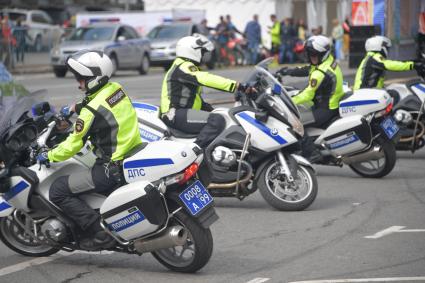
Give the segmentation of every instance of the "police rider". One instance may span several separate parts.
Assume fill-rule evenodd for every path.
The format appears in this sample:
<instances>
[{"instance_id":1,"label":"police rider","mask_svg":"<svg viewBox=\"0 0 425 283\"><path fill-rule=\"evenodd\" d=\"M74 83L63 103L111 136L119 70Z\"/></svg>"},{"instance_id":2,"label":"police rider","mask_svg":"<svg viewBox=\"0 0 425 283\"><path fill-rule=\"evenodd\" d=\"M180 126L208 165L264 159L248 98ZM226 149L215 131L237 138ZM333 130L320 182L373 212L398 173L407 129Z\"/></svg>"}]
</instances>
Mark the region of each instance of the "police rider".
<instances>
[{"instance_id":1,"label":"police rider","mask_svg":"<svg viewBox=\"0 0 425 283\"><path fill-rule=\"evenodd\" d=\"M210 52L214 49L212 42L202 35L195 35L181 38L177 43L176 48L176 53L177 57L166 74L162 84L161 105L160 110L163 121L169 126L178 130L191 134L198 134L197 138L195 142L199 147L204 148L225 128L225 120L220 114L210 113L213 109L211 105L205 102L201 96L203 86L232 93L236 91L253 91L253 89L248 87L233 80L211 74L200 69L200 64L205 53Z\"/></svg>"},{"instance_id":2,"label":"police rider","mask_svg":"<svg viewBox=\"0 0 425 283\"><path fill-rule=\"evenodd\" d=\"M337 62L331 54L331 42L327 37L320 35L312 36L306 41L304 46L310 65L291 69L284 67L275 74L280 75L285 75L303 77L309 76L308 86L293 98L295 104L313 103L312 111L315 121L312 126L320 128L325 128L331 123L333 118L338 117L338 112L339 102L343 95L343 76L340 68ZM311 161L314 162L320 158L320 154L309 137L305 134L302 141L303 155Z\"/></svg>"},{"instance_id":3,"label":"police rider","mask_svg":"<svg viewBox=\"0 0 425 283\"><path fill-rule=\"evenodd\" d=\"M320 35L309 37L304 46L310 65L291 69L284 67L277 72L278 75L285 75L301 77L309 76L309 81L308 86L293 98L294 104L314 103L312 110L315 121L313 126L321 128L325 128L333 118L338 116L339 101L343 95L343 76L340 68L337 62L331 54L331 42L327 37Z\"/></svg>"},{"instance_id":4,"label":"police rider","mask_svg":"<svg viewBox=\"0 0 425 283\"><path fill-rule=\"evenodd\" d=\"M387 59L388 53L391 46L391 40L384 36L374 36L366 40L365 45L366 55L362 61L358 69L355 77L355 81L353 89L356 90L362 88L384 88L385 70L394 71L408 71L414 69L421 73L424 63L411 61L399 61ZM390 93L397 101L398 98L397 93Z\"/></svg>"},{"instance_id":5,"label":"police rider","mask_svg":"<svg viewBox=\"0 0 425 283\"><path fill-rule=\"evenodd\" d=\"M138 127L137 115L128 96L124 92L120 84L109 81L113 71L113 65L109 57L102 52L85 50L74 54L66 60L66 64L68 68L74 75L79 84L79 89L86 93L83 102L75 107L78 117L74 125L74 130L67 139L54 148L48 151L44 150L37 157L38 163L43 164L67 160L76 154L84 145L86 141L90 140L97 158L95 165L90 169L58 178L52 183L49 196L50 200L64 211L82 229L80 244L80 248L87 250L95 250L112 247L115 243L112 237L103 230L100 225L100 215L79 198L79 195L94 192L109 193L121 185L122 176L120 162L127 153L142 143Z\"/></svg>"}]
</instances>

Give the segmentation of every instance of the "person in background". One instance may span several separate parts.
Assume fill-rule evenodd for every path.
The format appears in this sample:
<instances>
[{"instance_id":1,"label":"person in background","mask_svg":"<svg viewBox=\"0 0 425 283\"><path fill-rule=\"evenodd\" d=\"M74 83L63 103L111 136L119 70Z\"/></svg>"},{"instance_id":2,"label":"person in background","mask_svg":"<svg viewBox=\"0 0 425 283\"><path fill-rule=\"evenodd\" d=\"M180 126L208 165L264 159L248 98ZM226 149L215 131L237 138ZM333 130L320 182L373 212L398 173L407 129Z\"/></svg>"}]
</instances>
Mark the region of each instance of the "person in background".
<instances>
[{"instance_id":1,"label":"person in background","mask_svg":"<svg viewBox=\"0 0 425 283\"><path fill-rule=\"evenodd\" d=\"M335 58L339 63L339 61L344 60L344 55L342 49L343 37L344 33L343 29L338 20L339 19L334 19L333 22L332 39L333 37L335 52Z\"/></svg>"},{"instance_id":2,"label":"person in background","mask_svg":"<svg viewBox=\"0 0 425 283\"><path fill-rule=\"evenodd\" d=\"M229 34L227 22L225 21L223 16L220 16L220 21L217 25L215 29L216 31L216 42L218 46L218 48L216 48L216 53L219 63L223 64L225 63L225 59L223 55L223 53L227 54L228 52L227 44L229 40Z\"/></svg>"},{"instance_id":3,"label":"person in background","mask_svg":"<svg viewBox=\"0 0 425 283\"><path fill-rule=\"evenodd\" d=\"M203 19L197 26L196 24L196 28L195 32L203 35L207 37L209 37L211 29L212 30L214 29L210 27L209 27L206 19Z\"/></svg>"},{"instance_id":4,"label":"person in background","mask_svg":"<svg viewBox=\"0 0 425 283\"><path fill-rule=\"evenodd\" d=\"M12 46L12 35L11 28L9 20L9 16L5 15L2 20L1 32L2 34L2 49L5 54L4 61L5 66L9 69L13 67Z\"/></svg>"},{"instance_id":5,"label":"person in background","mask_svg":"<svg viewBox=\"0 0 425 283\"><path fill-rule=\"evenodd\" d=\"M276 15L272 14L270 17L270 18L272 22L272 26L268 28L271 36L271 55L274 56L276 61L278 60L279 50L279 48L281 43L280 36L280 24L276 17Z\"/></svg>"},{"instance_id":6,"label":"person in background","mask_svg":"<svg viewBox=\"0 0 425 283\"><path fill-rule=\"evenodd\" d=\"M226 15L226 18L227 28L229 32L229 37L233 38L235 37L235 33L238 33L242 35L242 31L241 33L232 22L231 17L230 15Z\"/></svg>"},{"instance_id":7,"label":"person in background","mask_svg":"<svg viewBox=\"0 0 425 283\"><path fill-rule=\"evenodd\" d=\"M245 28L244 35L247 41L248 53L248 63L254 65L257 63L260 44L261 44L261 27L258 21L258 16L259 15L255 14L252 20L248 22Z\"/></svg>"},{"instance_id":8,"label":"person in background","mask_svg":"<svg viewBox=\"0 0 425 283\"><path fill-rule=\"evenodd\" d=\"M29 37L27 27L22 26L22 20L23 19L19 18L16 23L16 25L13 30L13 35L16 40L16 45L15 49L16 55L16 62L20 62L24 63L24 57L26 46L26 41L27 39L31 40L30 35Z\"/></svg>"},{"instance_id":9,"label":"person in background","mask_svg":"<svg viewBox=\"0 0 425 283\"><path fill-rule=\"evenodd\" d=\"M349 53L350 35L350 25L349 16L346 16L345 20L344 21L342 26L343 26L344 33L343 40L343 51L345 55L348 55Z\"/></svg>"},{"instance_id":10,"label":"person in background","mask_svg":"<svg viewBox=\"0 0 425 283\"><path fill-rule=\"evenodd\" d=\"M291 18L286 18L282 24L281 23L280 34L280 41L281 41L279 57L279 62L280 64L287 63L293 63L294 59L294 57L293 48L296 40L297 34Z\"/></svg>"},{"instance_id":11,"label":"person in background","mask_svg":"<svg viewBox=\"0 0 425 283\"><path fill-rule=\"evenodd\" d=\"M307 28L305 24L304 19L299 19L297 23L296 29L297 33L297 38L302 41L305 41L306 39L306 34Z\"/></svg>"}]
</instances>

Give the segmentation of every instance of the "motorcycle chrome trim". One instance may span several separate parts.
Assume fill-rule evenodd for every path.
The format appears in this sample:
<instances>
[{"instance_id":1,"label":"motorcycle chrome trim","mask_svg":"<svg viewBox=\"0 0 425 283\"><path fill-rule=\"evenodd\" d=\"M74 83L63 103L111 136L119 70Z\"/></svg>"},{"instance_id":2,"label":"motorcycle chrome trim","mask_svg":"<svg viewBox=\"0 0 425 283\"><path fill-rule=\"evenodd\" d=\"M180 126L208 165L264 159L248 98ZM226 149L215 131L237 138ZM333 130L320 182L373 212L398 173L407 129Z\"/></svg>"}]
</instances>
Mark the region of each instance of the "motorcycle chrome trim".
<instances>
[{"instance_id":1,"label":"motorcycle chrome trim","mask_svg":"<svg viewBox=\"0 0 425 283\"><path fill-rule=\"evenodd\" d=\"M280 151L278 151L277 154L279 161L279 162L281 165L281 169L283 169L282 173L287 177L289 182L293 182L294 180L294 179L291 173L288 165L282 152Z\"/></svg>"},{"instance_id":2,"label":"motorcycle chrome trim","mask_svg":"<svg viewBox=\"0 0 425 283\"><path fill-rule=\"evenodd\" d=\"M425 104L425 99L422 103L421 107L419 111L419 113L416 120L414 129L413 133L416 133L419 122L422 115L421 115L424 110ZM416 149L415 150L415 145L416 139L412 139L411 148L411 152L414 153Z\"/></svg>"},{"instance_id":3,"label":"motorcycle chrome trim","mask_svg":"<svg viewBox=\"0 0 425 283\"><path fill-rule=\"evenodd\" d=\"M251 134L249 133L247 133L243 147L242 151L241 156L238 163L238 168L237 175L235 193L236 191L236 197L240 199L239 188L240 175L242 164L242 162L244 159L248 150L248 147L250 143Z\"/></svg>"},{"instance_id":4,"label":"motorcycle chrome trim","mask_svg":"<svg viewBox=\"0 0 425 283\"><path fill-rule=\"evenodd\" d=\"M228 183L210 183L207 188L208 189L229 189L234 187L238 184L235 180L234 182ZM249 182L251 179L253 175L253 171L252 167L249 163L245 161L241 161L248 169L249 171L246 177L243 179L239 181L239 184L243 184Z\"/></svg>"},{"instance_id":5,"label":"motorcycle chrome trim","mask_svg":"<svg viewBox=\"0 0 425 283\"><path fill-rule=\"evenodd\" d=\"M145 240L141 239L134 240L134 248L137 252L141 254L143 253L150 252L162 249L171 248L177 246L181 246L185 244L188 237L188 232L183 226L177 225L176 226L168 227L165 231L164 235L153 239L149 239Z\"/></svg>"},{"instance_id":6,"label":"motorcycle chrome trim","mask_svg":"<svg viewBox=\"0 0 425 283\"><path fill-rule=\"evenodd\" d=\"M13 218L16 223L34 240L37 242L45 244L49 244L49 242L45 240L40 239L38 234L37 231L37 224L41 222L46 220L48 217L39 220L35 220L29 215L26 212L16 209L13 213ZM33 223L33 226L35 233L31 231L27 225L21 222L21 221L18 216L19 211L20 212L30 219Z\"/></svg>"},{"instance_id":7,"label":"motorcycle chrome trim","mask_svg":"<svg viewBox=\"0 0 425 283\"><path fill-rule=\"evenodd\" d=\"M376 146L371 149L367 151L353 156L343 157L341 158L342 162L349 165L350 164L364 162L372 160L376 160L382 158L383 154L381 150L381 146Z\"/></svg>"}]
</instances>

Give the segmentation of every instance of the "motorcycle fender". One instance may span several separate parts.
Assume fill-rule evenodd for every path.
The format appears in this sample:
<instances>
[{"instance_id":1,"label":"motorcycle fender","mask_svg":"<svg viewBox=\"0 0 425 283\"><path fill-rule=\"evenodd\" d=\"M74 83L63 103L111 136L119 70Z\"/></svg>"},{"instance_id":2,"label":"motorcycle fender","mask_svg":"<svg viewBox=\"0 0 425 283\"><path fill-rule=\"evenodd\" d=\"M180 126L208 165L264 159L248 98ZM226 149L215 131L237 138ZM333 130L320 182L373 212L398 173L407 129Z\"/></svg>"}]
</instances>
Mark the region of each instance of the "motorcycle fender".
<instances>
[{"instance_id":1,"label":"motorcycle fender","mask_svg":"<svg viewBox=\"0 0 425 283\"><path fill-rule=\"evenodd\" d=\"M315 174L316 172L312 165L308 160L303 157L299 155L293 154L290 155L295 159L298 164L308 167L312 169Z\"/></svg>"},{"instance_id":2,"label":"motorcycle fender","mask_svg":"<svg viewBox=\"0 0 425 283\"><path fill-rule=\"evenodd\" d=\"M0 218L2 217L6 217L12 214L14 207L1 197L0 198Z\"/></svg>"}]
</instances>

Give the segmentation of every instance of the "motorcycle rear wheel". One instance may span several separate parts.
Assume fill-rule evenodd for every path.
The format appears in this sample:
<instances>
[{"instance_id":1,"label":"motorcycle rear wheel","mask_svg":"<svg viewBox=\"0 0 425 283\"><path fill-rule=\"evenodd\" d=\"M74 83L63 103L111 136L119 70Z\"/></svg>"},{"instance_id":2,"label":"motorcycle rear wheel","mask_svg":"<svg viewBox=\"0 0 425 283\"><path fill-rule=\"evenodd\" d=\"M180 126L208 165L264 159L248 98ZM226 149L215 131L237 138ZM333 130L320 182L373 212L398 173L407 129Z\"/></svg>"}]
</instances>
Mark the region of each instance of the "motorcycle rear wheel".
<instances>
[{"instance_id":1,"label":"motorcycle rear wheel","mask_svg":"<svg viewBox=\"0 0 425 283\"><path fill-rule=\"evenodd\" d=\"M268 203L275 208L282 211L300 211L305 209L311 205L317 196L318 190L318 186L317 179L312 169L302 165L298 165L296 176L294 174L294 184L285 184L285 180L281 180L281 174L276 172L280 169L280 163L272 159L264 168L260 174L259 179L257 184L261 194Z\"/></svg>"},{"instance_id":2,"label":"motorcycle rear wheel","mask_svg":"<svg viewBox=\"0 0 425 283\"><path fill-rule=\"evenodd\" d=\"M354 163L349 165L352 170L359 175L366 178L380 178L385 176L389 174L393 169L395 165L396 161L396 149L394 143L390 141L386 141L382 144L382 148L381 150L383 155L381 159L358 163Z\"/></svg>"},{"instance_id":3,"label":"motorcycle rear wheel","mask_svg":"<svg viewBox=\"0 0 425 283\"><path fill-rule=\"evenodd\" d=\"M181 211L176 213L171 221L186 228L188 231L188 238L184 246L179 246L167 249L164 249L152 252L152 255L164 266L173 271L185 273L193 273L204 267L208 262L212 254L213 248L213 240L211 232L209 228L204 228L185 212Z\"/></svg>"},{"instance_id":4,"label":"motorcycle rear wheel","mask_svg":"<svg viewBox=\"0 0 425 283\"><path fill-rule=\"evenodd\" d=\"M16 252L25 256L38 257L49 256L56 253L60 250L59 249L40 243L35 240L22 229L11 216L7 217L0 218L0 239L7 247Z\"/></svg>"}]
</instances>

